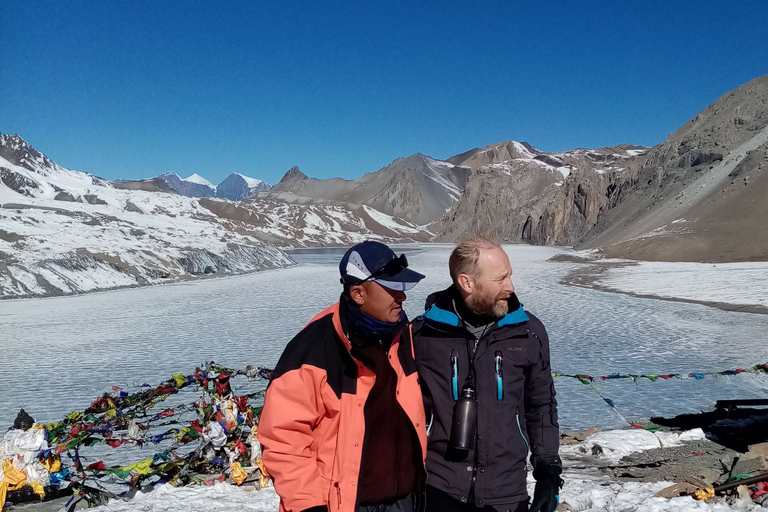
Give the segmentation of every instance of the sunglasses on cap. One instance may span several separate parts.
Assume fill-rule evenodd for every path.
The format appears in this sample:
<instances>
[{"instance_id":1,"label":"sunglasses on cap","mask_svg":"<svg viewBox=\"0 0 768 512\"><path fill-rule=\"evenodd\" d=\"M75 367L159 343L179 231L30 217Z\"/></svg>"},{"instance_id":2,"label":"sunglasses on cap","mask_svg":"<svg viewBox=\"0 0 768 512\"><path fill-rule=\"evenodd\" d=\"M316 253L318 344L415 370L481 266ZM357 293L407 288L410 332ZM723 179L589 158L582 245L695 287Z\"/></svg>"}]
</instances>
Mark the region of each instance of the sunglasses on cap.
<instances>
[{"instance_id":1,"label":"sunglasses on cap","mask_svg":"<svg viewBox=\"0 0 768 512\"><path fill-rule=\"evenodd\" d=\"M405 254L401 254L400 256L392 259L379 269L371 273L366 279L362 280L360 284L384 276L394 276L402 270L408 267L408 262Z\"/></svg>"}]
</instances>

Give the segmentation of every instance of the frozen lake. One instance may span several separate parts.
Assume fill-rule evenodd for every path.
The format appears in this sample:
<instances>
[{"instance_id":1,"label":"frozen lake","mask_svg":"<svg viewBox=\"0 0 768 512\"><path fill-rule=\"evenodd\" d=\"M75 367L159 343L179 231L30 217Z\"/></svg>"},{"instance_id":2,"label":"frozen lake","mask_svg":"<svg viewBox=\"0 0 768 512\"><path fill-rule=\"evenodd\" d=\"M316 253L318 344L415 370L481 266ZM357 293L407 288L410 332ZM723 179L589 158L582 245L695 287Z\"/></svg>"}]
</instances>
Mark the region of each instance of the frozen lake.
<instances>
[{"instance_id":1,"label":"frozen lake","mask_svg":"<svg viewBox=\"0 0 768 512\"><path fill-rule=\"evenodd\" d=\"M293 256L302 263L296 267L250 275L71 297L7 301L0 301L0 365L4 376L0 390L0 432L9 427L21 407L41 422L56 421L72 410L82 410L114 384L128 389L146 382L154 385L179 372L187 374L206 360L237 368L251 365L274 366L285 344L318 312L338 299L338 265L343 249L297 251ZM561 249L545 247L507 246L514 269L513 279L522 304L542 319L551 337L553 371L598 376L616 373L655 374L718 371L768 362L768 315L728 312L699 305L638 298L560 285L559 280L578 264L546 261ZM748 374L730 377L660 381L615 380L595 383L605 397L611 398L620 412L629 419L694 412L713 405L719 399L766 397L768 376ZM569 378L557 378L556 382L562 429L620 428L625 425L591 388ZM429 276L410 293L405 308L411 318L421 313L426 295L449 284L447 261L451 245L413 245L398 248L407 253L412 268Z\"/></svg>"}]
</instances>

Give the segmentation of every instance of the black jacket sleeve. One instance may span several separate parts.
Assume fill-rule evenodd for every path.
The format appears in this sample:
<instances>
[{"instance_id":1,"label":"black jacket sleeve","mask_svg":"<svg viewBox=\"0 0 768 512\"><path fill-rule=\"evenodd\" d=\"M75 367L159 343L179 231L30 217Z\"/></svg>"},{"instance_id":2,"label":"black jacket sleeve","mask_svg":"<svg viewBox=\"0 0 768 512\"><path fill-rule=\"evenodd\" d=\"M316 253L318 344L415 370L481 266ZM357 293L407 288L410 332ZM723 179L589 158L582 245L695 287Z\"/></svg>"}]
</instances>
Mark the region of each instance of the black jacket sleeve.
<instances>
[{"instance_id":1,"label":"black jacket sleeve","mask_svg":"<svg viewBox=\"0 0 768 512\"><path fill-rule=\"evenodd\" d=\"M554 383L551 373L549 341L546 330L540 320L528 312L529 318L529 334L539 341L539 357L533 365L527 368L525 375L524 401L525 415L532 459L543 457L557 456L559 448L559 428Z\"/></svg>"}]
</instances>

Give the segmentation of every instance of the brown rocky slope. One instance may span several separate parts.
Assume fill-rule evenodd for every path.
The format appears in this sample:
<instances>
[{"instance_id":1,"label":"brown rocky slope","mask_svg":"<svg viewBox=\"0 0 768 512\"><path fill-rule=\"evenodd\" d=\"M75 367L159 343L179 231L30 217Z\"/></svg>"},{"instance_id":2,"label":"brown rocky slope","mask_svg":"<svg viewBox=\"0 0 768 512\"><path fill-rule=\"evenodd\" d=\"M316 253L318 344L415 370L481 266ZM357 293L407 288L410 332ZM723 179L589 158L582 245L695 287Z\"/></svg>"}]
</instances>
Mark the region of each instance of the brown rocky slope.
<instances>
[{"instance_id":1,"label":"brown rocky slope","mask_svg":"<svg viewBox=\"0 0 768 512\"><path fill-rule=\"evenodd\" d=\"M625 191L616 207L601 215L595 227L582 238L576 248L599 248L609 256L648 260L725 262L768 259L768 172L768 74L737 88L723 96L650 151L645 157L637 175L620 185Z\"/></svg>"}]
</instances>

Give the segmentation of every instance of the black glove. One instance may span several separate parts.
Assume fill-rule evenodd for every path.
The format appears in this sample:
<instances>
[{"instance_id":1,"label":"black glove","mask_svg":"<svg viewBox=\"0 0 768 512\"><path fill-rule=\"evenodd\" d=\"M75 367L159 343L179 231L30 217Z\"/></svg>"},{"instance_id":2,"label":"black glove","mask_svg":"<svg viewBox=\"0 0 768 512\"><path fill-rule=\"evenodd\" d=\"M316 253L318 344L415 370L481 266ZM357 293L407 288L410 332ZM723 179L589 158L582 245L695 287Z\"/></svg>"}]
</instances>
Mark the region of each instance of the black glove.
<instances>
[{"instance_id":1,"label":"black glove","mask_svg":"<svg viewBox=\"0 0 768 512\"><path fill-rule=\"evenodd\" d=\"M310 508L303 511L301 512L328 512L328 507L326 506L316 506Z\"/></svg>"},{"instance_id":2,"label":"black glove","mask_svg":"<svg viewBox=\"0 0 768 512\"><path fill-rule=\"evenodd\" d=\"M555 456L545 456L543 457L532 458L531 462L534 468L533 475L536 481L533 500L529 508L529 512L554 512L559 502L559 491L563 484L563 480L559 477L562 472L562 463L559 457Z\"/></svg>"}]
</instances>

